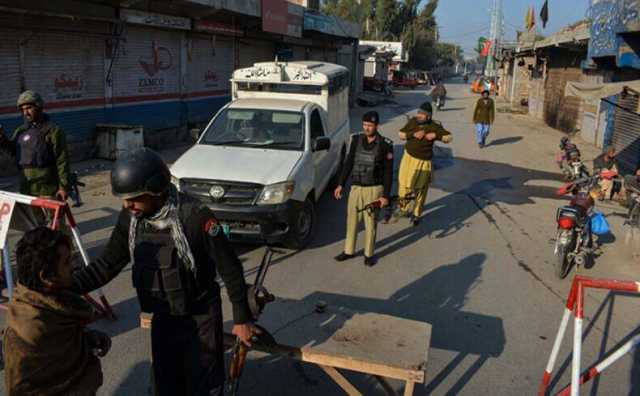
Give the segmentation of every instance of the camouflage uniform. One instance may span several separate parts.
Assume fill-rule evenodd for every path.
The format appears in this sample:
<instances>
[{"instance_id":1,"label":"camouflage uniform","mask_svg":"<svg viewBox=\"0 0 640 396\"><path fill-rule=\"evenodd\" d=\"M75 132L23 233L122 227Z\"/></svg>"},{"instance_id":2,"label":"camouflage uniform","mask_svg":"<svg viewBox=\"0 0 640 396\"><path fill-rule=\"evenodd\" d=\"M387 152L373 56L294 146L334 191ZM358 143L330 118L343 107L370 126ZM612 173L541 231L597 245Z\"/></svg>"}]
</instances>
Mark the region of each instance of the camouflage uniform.
<instances>
[{"instance_id":1,"label":"camouflage uniform","mask_svg":"<svg viewBox=\"0 0 640 396\"><path fill-rule=\"evenodd\" d=\"M64 132L52 122L47 114L42 113L42 119L37 122L27 122L16 129L12 136L8 140L3 137L0 141L0 148L6 151L16 159L18 168L20 172L20 193L40 197L54 197L58 189L70 190L69 173L69 159ZM20 96L17 103L18 110L22 105L31 104L42 109L44 102L38 93L31 91L25 91Z\"/></svg>"},{"instance_id":2,"label":"camouflage uniform","mask_svg":"<svg viewBox=\"0 0 640 396\"><path fill-rule=\"evenodd\" d=\"M10 139L8 144L10 150L17 160L20 171L20 193L42 197L53 197L60 187L68 191L70 186L69 179L69 159L64 132L58 126L50 122L48 116L44 115L43 121L38 124L24 125L17 128ZM25 167L20 164L27 159L21 158L21 146L27 132L33 132L44 135L49 158L49 164L36 167Z\"/></svg>"}]
</instances>

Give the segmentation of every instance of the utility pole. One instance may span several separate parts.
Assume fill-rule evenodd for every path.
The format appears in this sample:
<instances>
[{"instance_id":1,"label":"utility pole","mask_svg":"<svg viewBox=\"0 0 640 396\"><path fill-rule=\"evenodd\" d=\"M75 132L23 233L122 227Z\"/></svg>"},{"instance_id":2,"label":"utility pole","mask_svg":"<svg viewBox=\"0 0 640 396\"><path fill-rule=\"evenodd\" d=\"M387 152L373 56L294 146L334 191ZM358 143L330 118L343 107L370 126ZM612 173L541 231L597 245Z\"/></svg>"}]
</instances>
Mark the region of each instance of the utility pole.
<instances>
[{"instance_id":1,"label":"utility pole","mask_svg":"<svg viewBox=\"0 0 640 396\"><path fill-rule=\"evenodd\" d=\"M493 4L491 12L491 25L490 32L491 48L487 58L487 63L485 71L486 75L490 77L496 77L496 65L495 58L499 52L502 40L503 24L503 0L493 0Z\"/></svg>"}]
</instances>

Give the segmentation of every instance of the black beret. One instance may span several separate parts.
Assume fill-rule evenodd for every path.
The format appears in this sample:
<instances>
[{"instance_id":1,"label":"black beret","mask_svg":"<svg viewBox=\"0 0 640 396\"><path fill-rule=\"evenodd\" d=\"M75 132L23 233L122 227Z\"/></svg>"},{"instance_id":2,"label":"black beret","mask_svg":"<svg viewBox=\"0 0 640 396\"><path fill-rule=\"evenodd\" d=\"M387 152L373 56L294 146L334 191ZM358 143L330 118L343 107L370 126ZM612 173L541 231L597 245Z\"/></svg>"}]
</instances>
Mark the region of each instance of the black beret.
<instances>
[{"instance_id":1,"label":"black beret","mask_svg":"<svg viewBox=\"0 0 640 396\"><path fill-rule=\"evenodd\" d=\"M375 124L379 124L379 116L377 112L375 111L369 111L363 115L362 120L364 122L370 122Z\"/></svg>"},{"instance_id":2,"label":"black beret","mask_svg":"<svg viewBox=\"0 0 640 396\"><path fill-rule=\"evenodd\" d=\"M429 113L429 114L433 113L433 111L432 106L430 102L425 102L421 104L419 108L419 111Z\"/></svg>"}]
</instances>

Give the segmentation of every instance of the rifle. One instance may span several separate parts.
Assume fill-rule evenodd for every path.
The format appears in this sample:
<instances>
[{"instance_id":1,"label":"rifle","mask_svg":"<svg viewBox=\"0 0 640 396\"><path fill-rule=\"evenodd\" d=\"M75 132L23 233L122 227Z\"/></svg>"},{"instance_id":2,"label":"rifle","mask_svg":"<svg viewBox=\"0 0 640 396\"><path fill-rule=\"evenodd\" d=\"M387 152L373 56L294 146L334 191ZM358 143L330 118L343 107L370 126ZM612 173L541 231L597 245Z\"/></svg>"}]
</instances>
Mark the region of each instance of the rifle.
<instances>
[{"instance_id":1,"label":"rifle","mask_svg":"<svg viewBox=\"0 0 640 396\"><path fill-rule=\"evenodd\" d=\"M395 195L389 198L389 209L393 208L393 204L395 203L399 204L403 206L407 205L408 203L416 199L416 193L412 192L402 197ZM365 211L370 214L374 213L381 208L381 204L379 200L374 201L369 203L364 206L364 207L357 210L358 213Z\"/></svg>"},{"instance_id":2,"label":"rifle","mask_svg":"<svg viewBox=\"0 0 640 396\"><path fill-rule=\"evenodd\" d=\"M254 321L257 321L266 304L275 300L275 297L267 291L263 284L268 269L271 264L273 254L278 252L267 246L256 275L254 284L248 286L248 304ZM238 391L239 382L249 349L237 336L232 350L233 354L229 370L227 391L229 395L236 396ZM262 332L259 336L254 336L251 342L262 342L274 344L276 340L261 326L255 325Z\"/></svg>"}]
</instances>

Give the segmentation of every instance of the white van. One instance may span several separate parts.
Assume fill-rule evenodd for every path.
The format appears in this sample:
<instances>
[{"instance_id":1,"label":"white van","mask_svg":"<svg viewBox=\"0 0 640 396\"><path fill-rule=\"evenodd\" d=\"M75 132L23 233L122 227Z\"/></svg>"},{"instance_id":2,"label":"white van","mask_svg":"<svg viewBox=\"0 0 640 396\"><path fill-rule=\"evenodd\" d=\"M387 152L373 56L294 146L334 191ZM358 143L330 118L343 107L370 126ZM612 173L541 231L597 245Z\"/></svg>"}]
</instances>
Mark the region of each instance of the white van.
<instances>
[{"instance_id":1,"label":"white van","mask_svg":"<svg viewBox=\"0 0 640 396\"><path fill-rule=\"evenodd\" d=\"M175 183L182 192L200 199L210 207L233 239L265 239L271 242L282 242L290 248L301 249L312 239L316 223L315 203L342 167L350 134L348 101L349 73L345 67L328 63L305 61L284 63L277 62L257 63L252 67L236 70L231 81L233 99L216 114L203 132L196 144L177 160L171 169Z\"/></svg>"}]
</instances>

